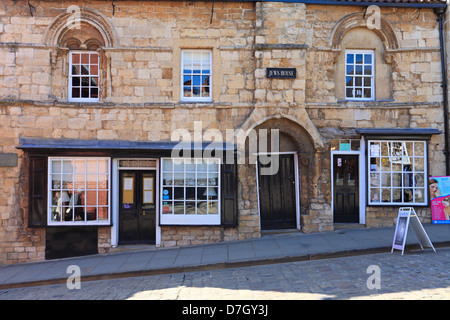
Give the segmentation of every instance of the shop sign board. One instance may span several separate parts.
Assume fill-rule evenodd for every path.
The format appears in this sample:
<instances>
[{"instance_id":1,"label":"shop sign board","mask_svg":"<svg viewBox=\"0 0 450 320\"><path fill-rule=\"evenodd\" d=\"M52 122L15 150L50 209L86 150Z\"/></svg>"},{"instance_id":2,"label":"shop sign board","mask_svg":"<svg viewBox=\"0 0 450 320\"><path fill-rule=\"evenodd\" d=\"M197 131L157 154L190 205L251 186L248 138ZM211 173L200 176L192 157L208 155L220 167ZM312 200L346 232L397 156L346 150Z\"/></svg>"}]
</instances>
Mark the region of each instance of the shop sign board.
<instances>
[{"instance_id":1,"label":"shop sign board","mask_svg":"<svg viewBox=\"0 0 450 320\"><path fill-rule=\"evenodd\" d=\"M435 177L429 177L429 185L431 204L432 224L450 224L450 176L437 176Z\"/></svg>"}]
</instances>

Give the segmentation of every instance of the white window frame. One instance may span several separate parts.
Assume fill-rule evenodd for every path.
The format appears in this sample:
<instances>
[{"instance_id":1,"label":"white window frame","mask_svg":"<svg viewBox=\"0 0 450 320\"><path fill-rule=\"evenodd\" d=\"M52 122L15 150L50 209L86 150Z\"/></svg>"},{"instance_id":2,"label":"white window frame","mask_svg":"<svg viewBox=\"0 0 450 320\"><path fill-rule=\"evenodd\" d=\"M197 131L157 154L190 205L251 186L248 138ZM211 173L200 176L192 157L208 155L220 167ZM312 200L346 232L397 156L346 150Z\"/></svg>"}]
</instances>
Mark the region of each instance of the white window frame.
<instances>
[{"instance_id":1,"label":"white window frame","mask_svg":"<svg viewBox=\"0 0 450 320\"><path fill-rule=\"evenodd\" d=\"M374 50L346 50L345 53L345 78L344 76L345 86L344 84L345 90L344 94L346 100L353 101L371 101L375 100L375 54ZM371 83L370 87L371 91L371 98L364 97L364 88L370 88L364 85L364 78L368 76L362 74L362 97L347 97L347 89L351 88L356 91L355 81L356 77L356 68L354 68L354 75L347 75L347 65L348 67L347 58L348 53L354 55L359 54L363 54L363 62L362 66L367 65L371 65L372 68ZM365 54L371 54L371 64L365 64L364 59ZM347 77L353 77L353 86L347 87ZM356 66L356 61L351 65ZM352 96L355 96L354 91ZM363 72L364 74L364 66L363 68Z\"/></svg>"},{"instance_id":2,"label":"white window frame","mask_svg":"<svg viewBox=\"0 0 450 320\"><path fill-rule=\"evenodd\" d=\"M181 66L180 70L181 75L180 86L180 93L181 101L188 102L211 102L213 94L212 90L213 90L213 70L212 49L181 49ZM203 75L209 75L209 97L185 97L184 94L184 57L187 52L196 52L205 53L205 52L209 53L210 68L208 74L203 74L201 69L200 77ZM194 86L195 85L191 84L191 91ZM194 76L194 73L191 74Z\"/></svg>"},{"instance_id":3,"label":"white window frame","mask_svg":"<svg viewBox=\"0 0 450 320\"><path fill-rule=\"evenodd\" d=\"M367 183L368 205L375 206L428 206L428 190L427 145L427 141L423 140L368 140L367 173ZM403 143L424 143L423 156L415 154L415 146L412 145L413 155L405 154L402 148L403 155L395 154L383 155L382 150L382 143L401 143L403 148ZM391 202L382 202L382 189L391 190ZM423 159L424 170L416 170L414 161L417 157ZM413 202L404 202L404 190L411 190L413 197ZM401 183L401 187L393 185L394 179L393 175L402 173ZM415 201L415 190L423 190L423 202L419 202ZM390 170L382 170L383 158L389 158L391 166ZM401 190L402 202L394 202L394 190ZM383 186L383 174L390 174L390 182L389 186ZM396 160L397 164L401 156L401 171L394 171L392 165ZM375 171L371 164L371 159L379 159L380 167ZM417 186L416 174L423 174L423 186ZM405 176L405 172L409 175L408 179L412 179L413 186L404 186ZM374 201L374 195L371 190L379 189L378 197L378 201ZM412 164L411 171L405 171L405 166ZM380 183L375 187L376 180ZM371 147L375 145L380 147Z\"/></svg>"},{"instance_id":4,"label":"white window frame","mask_svg":"<svg viewBox=\"0 0 450 320\"><path fill-rule=\"evenodd\" d=\"M68 226L91 225L110 225L111 219L111 159L108 157L48 157L48 184L47 191L48 195L47 208L47 213L48 225L53 226ZM86 191L95 189L87 189L86 183L88 174L97 176L97 187L95 191L97 191L97 205L93 206L87 205L86 200L84 206L84 221L80 221L74 220L75 218L74 210L72 210L73 221L63 221L62 217L63 209L62 205L59 207L61 216L59 221L54 221L52 218L52 207L56 207L52 205L52 191L60 191L62 197L62 192L64 189L62 185L58 188L52 189L52 174L59 174L52 172L52 161L57 160L63 161L66 160L70 160L74 161L79 160L107 160L107 173L99 173L97 169L97 173L87 173L87 168L85 171L85 187L83 190L86 198ZM107 207L108 220L98 220L98 209L97 212L97 220L87 220L87 213L86 211L87 207ZM107 195L108 205L98 205L98 190L107 191ZM107 175L108 183L107 189L98 189L98 175ZM73 166L73 172L68 174L75 175L75 166ZM71 190L73 195L75 190L75 186L73 185ZM63 171L63 165L61 165L61 170L60 174L65 174Z\"/></svg>"},{"instance_id":5,"label":"white window frame","mask_svg":"<svg viewBox=\"0 0 450 320\"><path fill-rule=\"evenodd\" d=\"M221 163L220 159L210 158L206 159L202 158L161 158L160 195L160 225L221 225ZM217 188L217 200L206 199L201 201L207 204L207 214L199 214L197 203L201 200L198 200L198 195L196 195L195 200L186 200L186 187L195 187L197 193L198 187L206 187L206 191L209 192L209 188L210 173L208 168L206 172L201 172L207 174L208 185L202 185L198 184L197 175L197 165L195 171L195 180L193 185L186 183L187 179L186 172L186 161L195 161L196 164L203 160L211 160L217 163L218 172L211 172L217 180L217 185L213 186ZM184 207L184 214L174 214L174 203L177 201L185 203L188 202L195 202L195 213L190 212L186 213L186 204ZM174 200L173 197L175 187L184 187L184 200ZM175 174L183 173L183 185L177 185L175 182ZM183 161L184 171L175 171L175 161ZM164 189L172 187L172 199L165 199ZM165 202L172 202L172 213L164 213ZM209 208L211 203L217 203L217 213L209 213ZM167 176L164 175L171 172L172 174L172 183L168 183L164 180ZM166 170L165 168L165 161L172 161L172 170ZM191 173L194 171L187 171Z\"/></svg>"},{"instance_id":6,"label":"white window frame","mask_svg":"<svg viewBox=\"0 0 450 320\"><path fill-rule=\"evenodd\" d=\"M100 92L100 54L96 51L70 51L69 54L69 68L68 91L68 101L71 102L99 102ZM98 77L98 97L96 98L83 98L81 97L77 98L73 98L72 95L72 78L75 76L79 76L77 75L73 75L72 72L72 64L73 64L72 60L73 54L88 54L86 53L93 54L97 54L98 56L98 75L94 76L90 74L85 76L90 78L93 77ZM80 76L80 90L81 90L81 74ZM89 90L91 87L89 83L89 85ZM80 91L80 95L81 95L81 91ZM91 65L90 62L89 65ZM81 60L80 63L81 65Z\"/></svg>"}]
</instances>

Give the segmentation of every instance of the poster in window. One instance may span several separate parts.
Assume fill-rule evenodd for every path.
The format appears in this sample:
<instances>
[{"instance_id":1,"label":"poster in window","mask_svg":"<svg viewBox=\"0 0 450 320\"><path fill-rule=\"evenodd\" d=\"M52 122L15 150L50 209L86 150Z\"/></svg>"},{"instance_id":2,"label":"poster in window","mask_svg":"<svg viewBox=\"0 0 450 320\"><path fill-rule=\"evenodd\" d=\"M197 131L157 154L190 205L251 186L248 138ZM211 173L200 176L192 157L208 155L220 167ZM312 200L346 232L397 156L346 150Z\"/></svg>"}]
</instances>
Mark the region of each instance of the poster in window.
<instances>
[{"instance_id":1,"label":"poster in window","mask_svg":"<svg viewBox=\"0 0 450 320\"><path fill-rule=\"evenodd\" d=\"M128 177L124 177L123 180L123 199L122 201L124 205L124 207L126 207L125 204L134 204L134 193L133 189L134 183L134 178L132 177L126 178Z\"/></svg>"},{"instance_id":2,"label":"poster in window","mask_svg":"<svg viewBox=\"0 0 450 320\"><path fill-rule=\"evenodd\" d=\"M370 147L370 156L373 157L379 157L380 155L380 146L376 144L372 144Z\"/></svg>"},{"instance_id":3,"label":"poster in window","mask_svg":"<svg viewBox=\"0 0 450 320\"><path fill-rule=\"evenodd\" d=\"M143 203L146 204L153 204L154 200L153 199L153 177L149 177L151 178L143 178Z\"/></svg>"},{"instance_id":4,"label":"poster in window","mask_svg":"<svg viewBox=\"0 0 450 320\"><path fill-rule=\"evenodd\" d=\"M430 177L429 181L429 185L431 204L432 223L437 224L450 224L450 176L437 176L435 177Z\"/></svg>"}]
</instances>

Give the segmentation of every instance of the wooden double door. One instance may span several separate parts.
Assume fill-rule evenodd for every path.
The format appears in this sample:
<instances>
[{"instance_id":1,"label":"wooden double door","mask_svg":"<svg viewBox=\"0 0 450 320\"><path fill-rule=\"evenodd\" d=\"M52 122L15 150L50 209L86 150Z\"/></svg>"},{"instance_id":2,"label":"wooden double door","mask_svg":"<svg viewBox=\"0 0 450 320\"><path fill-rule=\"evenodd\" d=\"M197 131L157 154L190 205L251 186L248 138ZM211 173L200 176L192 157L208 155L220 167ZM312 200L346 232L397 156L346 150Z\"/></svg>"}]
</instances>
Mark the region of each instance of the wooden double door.
<instances>
[{"instance_id":1,"label":"wooden double door","mask_svg":"<svg viewBox=\"0 0 450 320\"><path fill-rule=\"evenodd\" d=\"M156 240L156 170L119 170L119 244L148 243L154 244Z\"/></svg>"}]
</instances>

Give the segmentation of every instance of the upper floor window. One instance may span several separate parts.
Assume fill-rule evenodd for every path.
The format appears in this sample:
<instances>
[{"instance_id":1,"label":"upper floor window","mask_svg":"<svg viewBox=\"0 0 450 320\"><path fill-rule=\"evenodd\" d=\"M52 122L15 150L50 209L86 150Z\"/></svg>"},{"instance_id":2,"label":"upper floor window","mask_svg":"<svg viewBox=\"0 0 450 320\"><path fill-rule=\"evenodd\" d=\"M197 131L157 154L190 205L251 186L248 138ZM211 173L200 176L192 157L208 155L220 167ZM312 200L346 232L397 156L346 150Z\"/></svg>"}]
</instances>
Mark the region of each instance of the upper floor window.
<instances>
[{"instance_id":1,"label":"upper floor window","mask_svg":"<svg viewBox=\"0 0 450 320\"><path fill-rule=\"evenodd\" d=\"M182 77L182 96L181 100L186 101L212 101L211 83L212 71L211 72L212 62L212 50L182 50L181 54L182 64L181 79Z\"/></svg>"},{"instance_id":2,"label":"upper floor window","mask_svg":"<svg viewBox=\"0 0 450 320\"><path fill-rule=\"evenodd\" d=\"M70 63L69 86L69 101L80 102L99 102L99 74L100 58L98 52L88 51L71 51L69 63Z\"/></svg>"},{"instance_id":3,"label":"upper floor window","mask_svg":"<svg viewBox=\"0 0 450 320\"><path fill-rule=\"evenodd\" d=\"M348 100L374 100L375 96L374 79L374 51L370 50L347 50L345 59L345 77L346 81L345 88L345 98Z\"/></svg>"}]
</instances>

